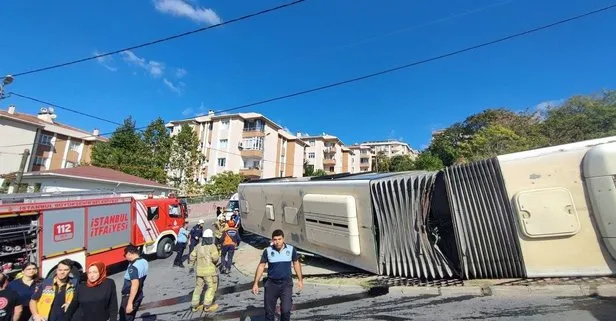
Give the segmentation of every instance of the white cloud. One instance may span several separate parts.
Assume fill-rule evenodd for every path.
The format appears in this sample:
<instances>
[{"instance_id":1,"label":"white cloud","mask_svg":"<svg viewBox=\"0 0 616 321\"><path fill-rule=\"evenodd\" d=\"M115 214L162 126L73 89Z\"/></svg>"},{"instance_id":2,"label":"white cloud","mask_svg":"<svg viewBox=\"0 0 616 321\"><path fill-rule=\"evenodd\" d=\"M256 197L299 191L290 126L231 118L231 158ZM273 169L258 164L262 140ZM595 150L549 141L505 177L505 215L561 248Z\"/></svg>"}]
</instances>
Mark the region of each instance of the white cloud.
<instances>
[{"instance_id":1,"label":"white cloud","mask_svg":"<svg viewBox=\"0 0 616 321\"><path fill-rule=\"evenodd\" d=\"M151 75L156 78L161 77L164 73L165 67L164 63L152 60L148 61L147 59L140 57L131 51L124 51L120 53L122 54L124 60L129 63L137 66L142 68L147 71Z\"/></svg>"},{"instance_id":2,"label":"white cloud","mask_svg":"<svg viewBox=\"0 0 616 321\"><path fill-rule=\"evenodd\" d=\"M176 78L183 78L187 73L187 71L183 68L178 68L176 71L176 75L175 73Z\"/></svg>"},{"instance_id":3,"label":"white cloud","mask_svg":"<svg viewBox=\"0 0 616 321\"><path fill-rule=\"evenodd\" d=\"M111 71L115 71L119 70L117 68L110 65L109 62L113 61L113 57L111 56L103 56L105 57L100 57L96 58L97 62L103 66L107 69ZM94 53L96 56L102 54L96 51Z\"/></svg>"},{"instance_id":4,"label":"white cloud","mask_svg":"<svg viewBox=\"0 0 616 321\"><path fill-rule=\"evenodd\" d=\"M169 14L173 16L188 18L198 23L213 25L218 24L222 22L221 18L211 9L207 8L201 8L196 5L193 5L184 0L153 0L154 4L156 10L162 13Z\"/></svg>"},{"instance_id":5,"label":"white cloud","mask_svg":"<svg viewBox=\"0 0 616 321\"><path fill-rule=\"evenodd\" d=\"M557 99L559 100L555 100L545 101L540 103L535 106L534 109L538 111L544 111L551 107L557 107L561 105L565 102L565 99Z\"/></svg>"},{"instance_id":6,"label":"white cloud","mask_svg":"<svg viewBox=\"0 0 616 321\"><path fill-rule=\"evenodd\" d=\"M177 93L175 94L181 95L185 86L186 85L182 82L175 84L171 81L164 77L163 82L171 91Z\"/></svg>"},{"instance_id":7,"label":"white cloud","mask_svg":"<svg viewBox=\"0 0 616 321\"><path fill-rule=\"evenodd\" d=\"M195 111L191 108L186 108L188 109L183 110L181 114L186 117L191 116L194 112Z\"/></svg>"}]
</instances>

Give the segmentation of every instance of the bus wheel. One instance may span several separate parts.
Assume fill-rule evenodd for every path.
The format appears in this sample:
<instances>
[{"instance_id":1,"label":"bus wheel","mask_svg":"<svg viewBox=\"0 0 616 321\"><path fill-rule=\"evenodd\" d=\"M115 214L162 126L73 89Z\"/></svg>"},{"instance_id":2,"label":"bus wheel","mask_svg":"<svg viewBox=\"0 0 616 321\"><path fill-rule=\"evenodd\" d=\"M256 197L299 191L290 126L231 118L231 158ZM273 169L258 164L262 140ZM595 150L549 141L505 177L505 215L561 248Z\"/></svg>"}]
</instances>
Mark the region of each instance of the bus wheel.
<instances>
[{"instance_id":1,"label":"bus wheel","mask_svg":"<svg viewBox=\"0 0 616 321\"><path fill-rule=\"evenodd\" d=\"M171 238L167 237L161 239L157 247L157 257L161 259L164 259L169 257L172 255L174 246L174 242Z\"/></svg>"}]
</instances>

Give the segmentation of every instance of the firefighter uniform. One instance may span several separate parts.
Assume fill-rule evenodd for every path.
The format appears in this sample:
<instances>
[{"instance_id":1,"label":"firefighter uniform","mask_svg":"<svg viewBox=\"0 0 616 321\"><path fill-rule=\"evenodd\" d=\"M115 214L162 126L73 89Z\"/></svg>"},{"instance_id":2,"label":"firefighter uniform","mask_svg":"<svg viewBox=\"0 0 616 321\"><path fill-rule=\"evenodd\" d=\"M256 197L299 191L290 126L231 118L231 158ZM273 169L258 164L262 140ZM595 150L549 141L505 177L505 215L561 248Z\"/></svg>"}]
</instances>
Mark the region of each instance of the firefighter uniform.
<instances>
[{"instance_id":1,"label":"firefighter uniform","mask_svg":"<svg viewBox=\"0 0 616 321\"><path fill-rule=\"evenodd\" d=\"M276 305L279 297L281 302L280 309L280 321L286 321L290 320L292 304L293 281L291 269L293 263L299 259L299 255L294 247L285 243L279 252L271 245L264 250L260 262L268 265L267 279L264 284L265 296L264 304L266 321L274 321Z\"/></svg>"},{"instance_id":2,"label":"firefighter uniform","mask_svg":"<svg viewBox=\"0 0 616 321\"><path fill-rule=\"evenodd\" d=\"M233 262L233 258L235 250L241 244L241 239L239 235L239 231L235 227L234 221L228 221L228 227L222 231L221 258L222 258L221 271L222 273L229 274L231 270L231 266Z\"/></svg>"},{"instance_id":3,"label":"firefighter uniform","mask_svg":"<svg viewBox=\"0 0 616 321\"><path fill-rule=\"evenodd\" d=\"M213 303L218 284L218 275L216 265L219 259L219 253L213 242L213 232L209 229L205 229L201 241L190 254L189 261L189 267L195 270L196 274L196 283L192 298L191 304L194 312L201 307L200 299L204 286L207 286L203 304L204 310L209 311L215 310L218 306Z\"/></svg>"}]
</instances>

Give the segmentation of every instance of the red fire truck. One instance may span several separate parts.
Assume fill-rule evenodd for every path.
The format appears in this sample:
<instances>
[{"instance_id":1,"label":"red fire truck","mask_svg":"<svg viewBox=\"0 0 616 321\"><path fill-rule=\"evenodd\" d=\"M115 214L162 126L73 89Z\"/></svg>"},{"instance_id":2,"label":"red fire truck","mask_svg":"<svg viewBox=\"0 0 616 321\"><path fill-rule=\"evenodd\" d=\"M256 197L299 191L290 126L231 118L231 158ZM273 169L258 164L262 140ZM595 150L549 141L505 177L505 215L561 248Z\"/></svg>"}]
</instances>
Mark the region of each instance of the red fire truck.
<instances>
[{"instance_id":1,"label":"red fire truck","mask_svg":"<svg viewBox=\"0 0 616 321\"><path fill-rule=\"evenodd\" d=\"M114 195L95 195L78 199L64 198L60 200L51 198L45 199L29 200L0 205L0 264L5 273L11 274L19 272L25 262L31 261L39 263L41 276L46 276L55 269L58 262L67 258L76 262L81 269L94 261L102 261L109 265L124 261L123 250L129 243L140 246L144 254L154 254L160 258L166 258L172 254L178 231L187 217L187 210L185 204L175 197L165 198L143 197L126 197Z\"/></svg>"}]
</instances>

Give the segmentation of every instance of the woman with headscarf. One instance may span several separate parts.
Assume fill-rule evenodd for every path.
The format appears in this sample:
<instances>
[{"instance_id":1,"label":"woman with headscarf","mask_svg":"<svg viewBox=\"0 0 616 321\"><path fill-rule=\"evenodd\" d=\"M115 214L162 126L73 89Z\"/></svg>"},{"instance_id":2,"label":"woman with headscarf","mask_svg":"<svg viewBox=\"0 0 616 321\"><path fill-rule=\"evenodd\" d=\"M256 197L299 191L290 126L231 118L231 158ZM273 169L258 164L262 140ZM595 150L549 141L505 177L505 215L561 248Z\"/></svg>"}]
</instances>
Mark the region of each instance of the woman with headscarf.
<instances>
[{"instance_id":1,"label":"woman with headscarf","mask_svg":"<svg viewBox=\"0 0 616 321\"><path fill-rule=\"evenodd\" d=\"M88 267L87 274L87 282L77 285L76 296L68 307L63 321L79 321L83 320L94 321L116 321L118 314L118 303L115 282L106 276L106 267L104 263L100 262L94 262Z\"/></svg>"},{"instance_id":2,"label":"woman with headscarf","mask_svg":"<svg viewBox=\"0 0 616 321\"><path fill-rule=\"evenodd\" d=\"M9 283L8 288L18 294L23 309L19 321L25 321L29 320L31 316L31 312L29 307L29 303L38 283L40 282L38 275L38 267L35 263L29 262L24 265L22 272L18 274L14 280Z\"/></svg>"}]
</instances>

